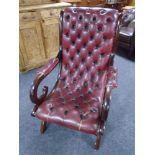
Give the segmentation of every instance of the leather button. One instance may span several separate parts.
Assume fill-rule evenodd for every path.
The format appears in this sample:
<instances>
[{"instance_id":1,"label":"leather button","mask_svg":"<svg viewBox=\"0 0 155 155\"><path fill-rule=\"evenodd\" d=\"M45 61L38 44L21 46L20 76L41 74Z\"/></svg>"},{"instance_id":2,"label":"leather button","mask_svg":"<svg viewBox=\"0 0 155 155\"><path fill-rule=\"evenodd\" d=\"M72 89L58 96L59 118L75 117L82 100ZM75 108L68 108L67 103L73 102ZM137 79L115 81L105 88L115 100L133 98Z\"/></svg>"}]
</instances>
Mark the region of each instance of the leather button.
<instances>
[{"instance_id":1,"label":"leather button","mask_svg":"<svg viewBox=\"0 0 155 155\"><path fill-rule=\"evenodd\" d=\"M70 18L70 16L68 14L66 17L67 22Z\"/></svg>"},{"instance_id":2,"label":"leather button","mask_svg":"<svg viewBox=\"0 0 155 155\"><path fill-rule=\"evenodd\" d=\"M92 19L93 22L96 22L97 19L95 15Z\"/></svg>"},{"instance_id":3,"label":"leather button","mask_svg":"<svg viewBox=\"0 0 155 155\"><path fill-rule=\"evenodd\" d=\"M84 87L87 87L88 86L88 82L86 80L84 83Z\"/></svg>"},{"instance_id":4,"label":"leather button","mask_svg":"<svg viewBox=\"0 0 155 155\"><path fill-rule=\"evenodd\" d=\"M74 85L75 84L77 80L76 79L75 77L73 80Z\"/></svg>"},{"instance_id":5,"label":"leather button","mask_svg":"<svg viewBox=\"0 0 155 155\"><path fill-rule=\"evenodd\" d=\"M95 87L98 88L99 88L99 84L95 84Z\"/></svg>"},{"instance_id":6,"label":"leather button","mask_svg":"<svg viewBox=\"0 0 155 155\"><path fill-rule=\"evenodd\" d=\"M85 24L84 30L85 28L86 32L89 28L88 24Z\"/></svg>"},{"instance_id":7,"label":"leather button","mask_svg":"<svg viewBox=\"0 0 155 155\"><path fill-rule=\"evenodd\" d=\"M73 55L70 59L72 62L74 59Z\"/></svg>"},{"instance_id":8,"label":"leather button","mask_svg":"<svg viewBox=\"0 0 155 155\"><path fill-rule=\"evenodd\" d=\"M68 110L65 110L64 113L66 116L68 114Z\"/></svg>"},{"instance_id":9,"label":"leather button","mask_svg":"<svg viewBox=\"0 0 155 155\"><path fill-rule=\"evenodd\" d=\"M83 72L80 72L80 77L84 76L83 75Z\"/></svg>"},{"instance_id":10,"label":"leather button","mask_svg":"<svg viewBox=\"0 0 155 155\"><path fill-rule=\"evenodd\" d=\"M77 13L77 9L73 9L73 13Z\"/></svg>"},{"instance_id":11,"label":"leather button","mask_svg":"<svg viewBox=\"0 0 155 155\"><path fill-rule=\"evenodd\" d=\"M77 36L80 40L81 37L80 32Z\"/></svg>"},{"instance_id":12,"label":"leather button","mask_svg":"<svg viewBox=\"0 0 155 155\"><path fill-rule=\"evenodd\" d=\"M88 90L88 94L92 94L92 90Z\"/></svg>"},{"instance_id":13,"label":"leather button","mask_svg":"<svg viewBox=\"0 0 155 155\"><path fill-rule=\"evenodd\" d=\"M95 48L98 49L100 47L99 43L98 45L97 43Z\"/></svg>"},{"instance_id":14,"label":"leather button","mask_svg":"<svg viewBox=\"0 0 155 155\"><path fill-rule=\"evenodd\" d=\"M88 55L91 56L92 54L91 50L90 52L89 50Z\"/></svg>"},{"instance_id":15,"label":"leather button","mask_svg":"<svg viewBox=\"0 0 155 155\"><path fill-rule=\"evenodd\" d=\"M102 27L103 29L102 25L98 25L98 32L102 31Z\"/></svg>"},{"instance_id":16,"label":"leather button","mask_svg":"<svg viewBox=\"0 0 155 155\"><path fill-rule=\"evenodd\" d=\"M82 21L83 18L81 14L79 17L79 21Z\"/></svg>"},{"instance_id":17,"label":"leather button","mask_svg":"<svg viewBox=\"0 0 155 155\"><path fill-rule=\"evenodd\" d=\"M69 33L68 32L64 35L67 37L69 37Z\"/></svg>"},{"instance_id":18,"label":"leather button","mask_svg":"<svg viewBox=\"0 0 155 155\"><path fill-rule=\"evenodd\" d=\"M104 57L104 53L102 53L100 55L102 59Z\"/></svg>"},{"instance_id":19,"label":"leather button","mask_svg":"<svg viewBox=\"0 0 155 155\"><path fill-rule=\"evenodd\" d=\"M82 58L81 62L84 63L85 62L85 58Z\"/></svg>"},{"instance_id":20,"label":"leather button","mask_svg":"<svg viewBox=\"0 0 155 155\"><path fill-rule=\"evenodd\" d=\"M73 30L75 30L75 24L73 24L72 27Z\"/></svg>"},{"instance_id":21,"label":"leather button","mask_svg":"<svg viewBox=\"0 0 155 155\"><path fill-rule=\"evenodd\" d=\"M53 111L54 107L50 107L50 111Z\"/></svg>"},{"instance_id":22,"label":"leather button","mask_svg":"<svg viewBox=\"0 0 155 155\"><path fill-rule=\"evenodd\" d=\"M86 47L86 43L83 43L83 47L85 48Z\"/></svg>"},{"instance_id":23,"label":"leather button","mask_svg":"<svg viewBox=\"0 0 155 155\"><path fill-rule=\"evenodd\" d=\"M79 92L80 92L80 88L77 88L76 91Z\"/></svg>"},{"instance_id":24,"label":"leather button","mask_svg":"<svg viewBox=\"0 0 155 155\"><path fill-rule=\"evenodd\" d=\"M78 65L75 65L75 69L77 70L78 69Z\"/></svg>"},{"instance_id":25,"label":"leather button","mask_svg":"<svg viewBox=\"0 0 155 155\"><path fill-rule=\"evenodd\" d=\"M78 109L79 109L79 105L75 105L75 108Z\"/></svg>"},{"instance_id":26,"label":"leather button","mask_svg":"<svg viewBox=\"0 0 155 155\"><path fill-rule=\"evenodd\" d=\"M81 53L80 52L79 48L78 50L77 48L77 54Z\"/></svg>"},{"instance_id":27,"label":"leather button","mask_svg":"<svg viewBox=\"0 0 155 155\"><path fill-rule=\"evenodd\" d=\"M68 53L69 52L69 48L66 48L66 52Z\"/></svg>"},{"instance_id":28,"label":"leather button","mask_svg":"<svg viewBox=\"0 0 155 155\"><path fill-rule=\"evenodd\" d=\"M93 40L94 38L94 36L92 34L90 37L90 40Z\"/></svg>"},{"instance_id":29,"label":"leather button","mask_svg":"<svg viewBox=\"0 0 155 155\"><path fill-rule=\"evenodd\" d=\"M65 82L66 78L67 77L63 77L62 80L63 81Z\"/></svg>"},{"instance_id":30,"label":"leather button","mask_svg":"<svg viewBox=\"0 0 155 155\"><path fill-rule=\"evenodd\" d=\"M97 60L94 60L93 64L94 63L95 66L97 64Z\"/></svg>"},{"instance_id":31,"label":"leather button","mask_svg":"<svg viewBox=\"0 0 155 155\"><path fill-rule=\"evenodd\" d=\"M106 21L108 24L112 22L112 18L110 17L109 16L106 20Z\"/></svg>"}]
</instances>

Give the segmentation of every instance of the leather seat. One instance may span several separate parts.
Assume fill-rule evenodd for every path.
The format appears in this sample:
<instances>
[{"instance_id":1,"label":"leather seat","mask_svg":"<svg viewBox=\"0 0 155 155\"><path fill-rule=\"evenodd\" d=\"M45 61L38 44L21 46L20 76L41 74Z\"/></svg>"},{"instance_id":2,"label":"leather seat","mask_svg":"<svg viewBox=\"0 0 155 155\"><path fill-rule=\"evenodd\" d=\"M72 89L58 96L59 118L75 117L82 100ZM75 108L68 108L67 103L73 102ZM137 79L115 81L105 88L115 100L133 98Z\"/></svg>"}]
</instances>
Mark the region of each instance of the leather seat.
<instances>
[{"instance_id":1,"label":"leather seat","mask_svg":"<svg viewBox=\"0 0 155 155\"><path fill-rule=\"evenodd\" d=\"M67 85L64 80L64 79L58 81L57 87L54 89L48 99L44 102L41 105L36 112L36 117L49 123L54 123L58 124L77 130L86 132L92 134L96 134L97 132L97 128L99 116L99 110L101 105L103 101L103 96L105 88L105 84L107 76L106 72L105 71L97 80L97 77L95 77L94 81L90 79L88 83L83 83L81 87L80 85L75 83L77 82L71 81ZM99 80L101 80L99 86ZM103 87L100 86L103 85Z\"/></svg>"}]
</instances>

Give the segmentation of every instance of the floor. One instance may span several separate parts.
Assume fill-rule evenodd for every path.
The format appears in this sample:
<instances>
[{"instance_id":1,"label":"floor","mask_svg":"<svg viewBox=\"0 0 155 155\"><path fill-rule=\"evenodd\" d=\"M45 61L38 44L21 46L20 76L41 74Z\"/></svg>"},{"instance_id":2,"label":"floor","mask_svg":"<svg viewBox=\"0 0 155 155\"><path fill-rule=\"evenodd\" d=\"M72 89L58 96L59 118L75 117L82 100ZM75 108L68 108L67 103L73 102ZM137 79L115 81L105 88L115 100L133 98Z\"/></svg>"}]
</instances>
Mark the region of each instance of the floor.
<instances>
[{"instance_id":1,"label":"floor","mask_svg":"<svg viewBox=\"0 0 155 155\"><path fill-rule=\"evenodd\" d=\"M119 56L115 56L115 64L118 68L119 74L118 79L119 87L112 92L112 98L110 110L106 128L105 133L102 139L100 150L97 151L93 149L94 144L95 140L95 136L82 133L71 130L66 128L51 124L43 135L40 134L39 129L40 125L40 121L30 116L30 113L33 106L29 98L29 90L36 73L36 69L20 75L20 92L19 96L20 110L20 155L134 155L135 149L135 132L134 128L135 120L134 121L135 113L135 79L135 63ZM47 84L51 89L55 82L59 68L56 68L52 74L53 75L48 76L42 85Z\"/></svg>"}]
</instances>

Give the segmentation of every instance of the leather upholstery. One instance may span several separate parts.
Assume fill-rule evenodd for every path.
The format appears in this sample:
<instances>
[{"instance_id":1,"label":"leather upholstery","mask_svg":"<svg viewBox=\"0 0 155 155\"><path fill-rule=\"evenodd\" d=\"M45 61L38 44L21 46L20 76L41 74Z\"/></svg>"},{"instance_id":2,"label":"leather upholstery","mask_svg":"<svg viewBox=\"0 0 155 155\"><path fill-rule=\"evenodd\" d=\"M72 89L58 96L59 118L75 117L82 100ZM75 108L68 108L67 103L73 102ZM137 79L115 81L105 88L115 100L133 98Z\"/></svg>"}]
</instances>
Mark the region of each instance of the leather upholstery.
<instances>
[{"instance_id":1,"label":"leather upholstery","mask_svg":"<svg viewBox=\"0 0 155 155\"><path fill-rule=\"evenodd\" d=\"M122 25L123 27L127 27L131 22L132 21L135 19L135 9L134 8L132 9L124 10L122 18Z\"/></svg>"},{"instance_id":2,"label":"leather upholstery","mask_svg":"<svg viewBox=\"0 0 155 155\"><path fill-rule=\"evenodd\" d=\"M65 9L63 14L62 33L62 52L61 69L59 77L57 82L54 88L50 94L42 104L38 108L36 112L36 117L49 123L54 123L70 128L92 134L97 134L98 125L100 120L101 107L103 103L105 90L106 86L116 87L117 85L115 80L116 76L116 71L113 67L109 68L109 64L110 56L112 52L114 40L116 33L116 29L118 17L118 11L113 9L93 8L89 8L85 7L81 8L71 7Z\"/></svg>"}]
</instances>

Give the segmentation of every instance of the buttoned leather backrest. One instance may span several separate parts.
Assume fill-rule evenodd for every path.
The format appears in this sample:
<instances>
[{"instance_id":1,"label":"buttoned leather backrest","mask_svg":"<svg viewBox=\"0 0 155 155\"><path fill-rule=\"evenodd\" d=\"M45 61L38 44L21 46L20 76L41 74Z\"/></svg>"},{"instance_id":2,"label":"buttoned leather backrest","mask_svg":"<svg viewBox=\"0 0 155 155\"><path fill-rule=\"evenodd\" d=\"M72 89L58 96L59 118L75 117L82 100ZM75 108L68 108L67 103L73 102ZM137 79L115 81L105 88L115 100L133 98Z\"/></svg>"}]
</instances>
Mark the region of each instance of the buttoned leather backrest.
<instances>
[{"instance_id":1,"label":"buttoned leather backrest","mask_svg":"<svg viewBox=\"0 0 155 155\"><path fill-rule=\"evenodd\" d=\"M87 91L95 89L102 87L101 83L103 75L108 63L110 55L112 51L116 29L118 17L118 11L113 9L98 8L76 7L65 8L63 15L62 26L62 61L61 78L66 84L71 85L75 85L76 89L85 87Z\"/></svg>"}]
</instances>

